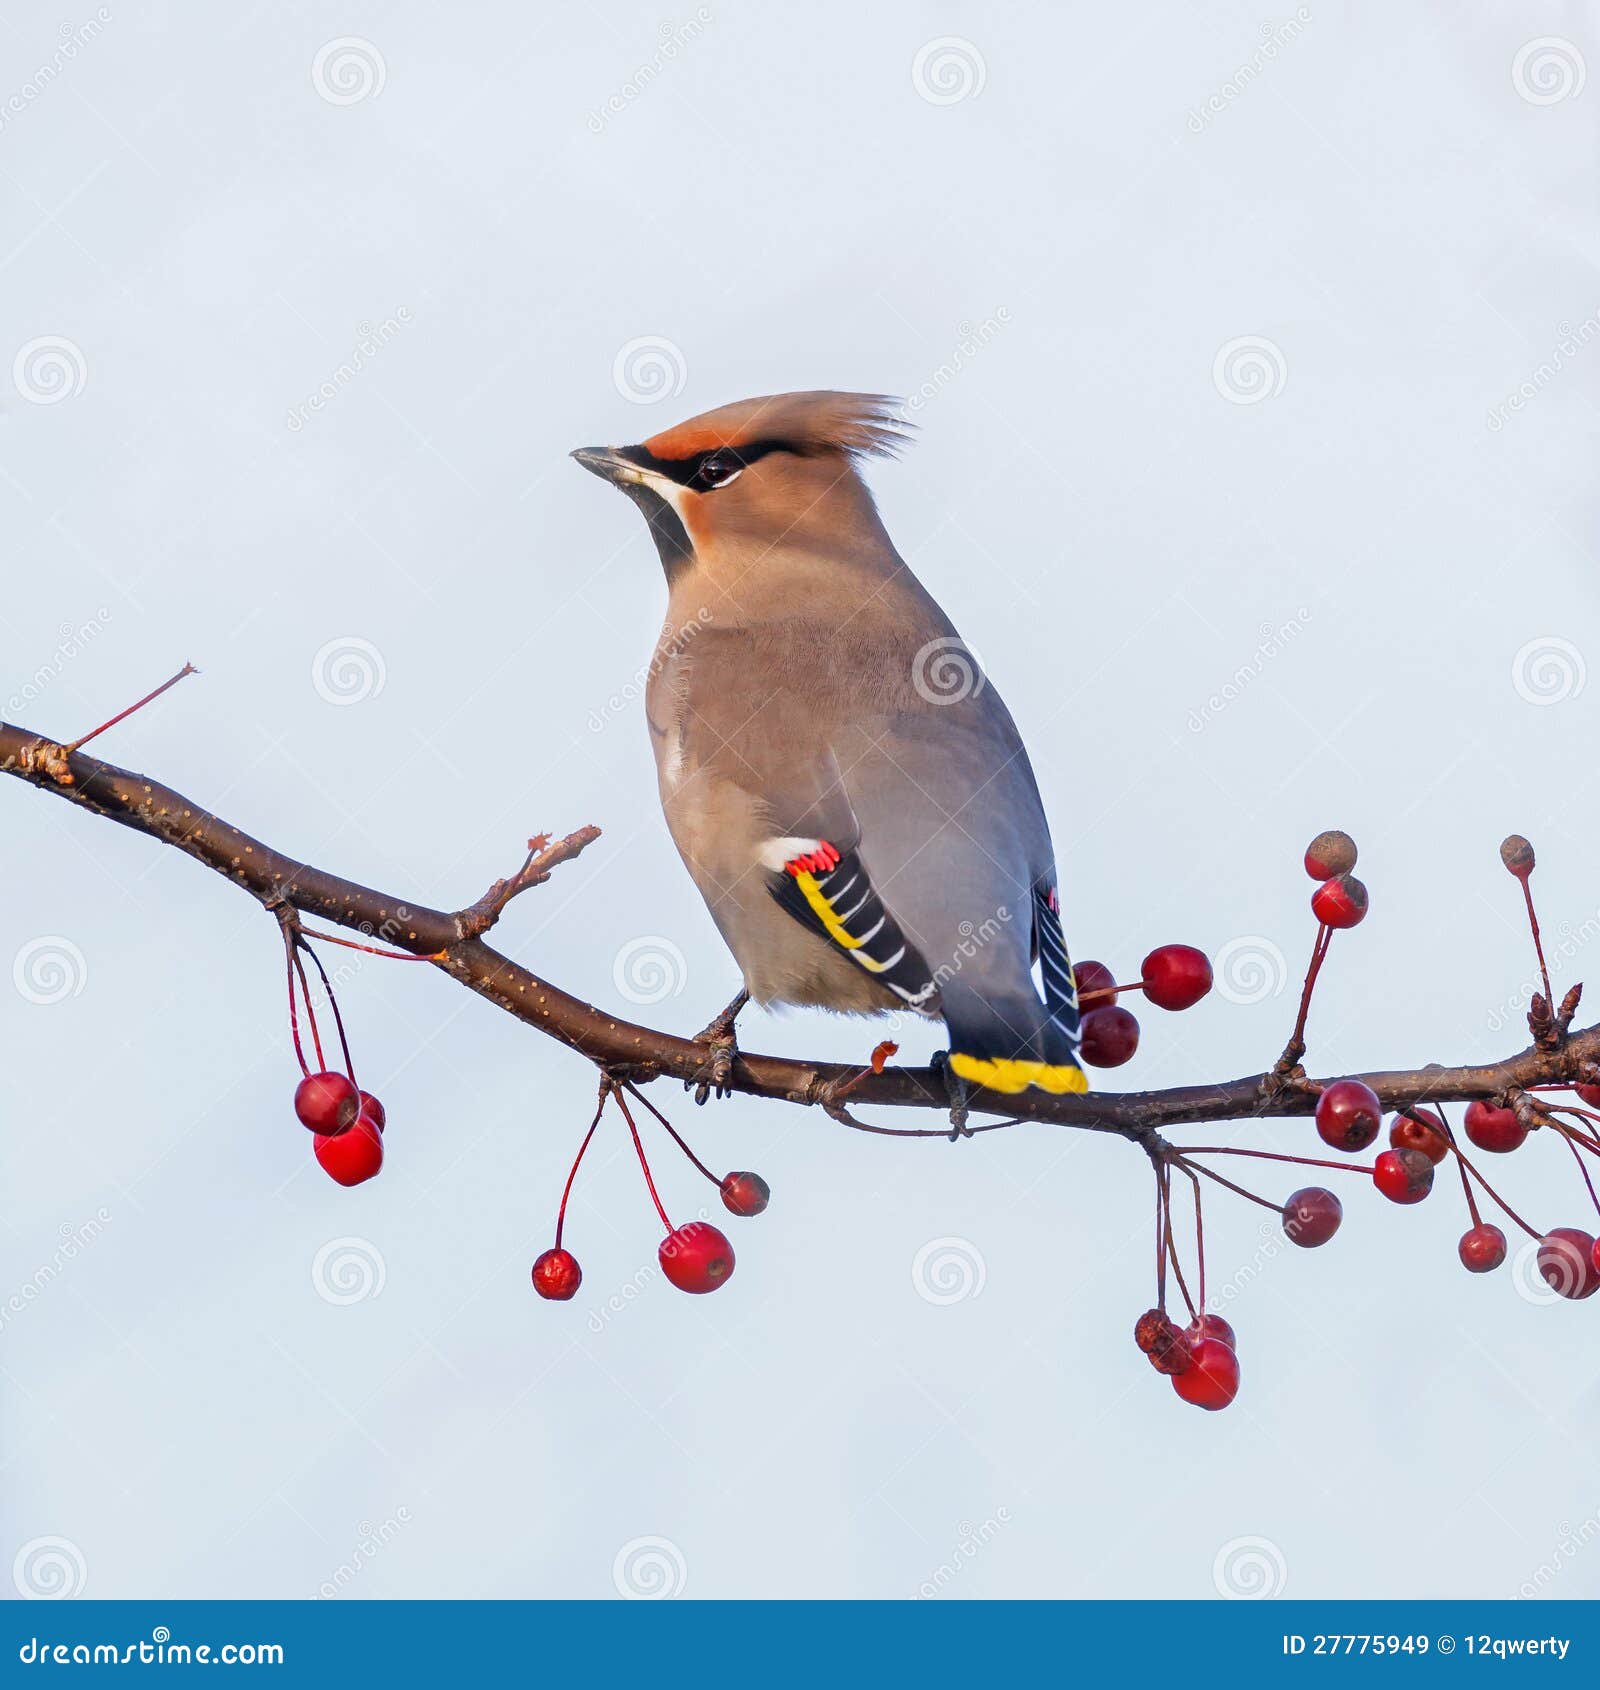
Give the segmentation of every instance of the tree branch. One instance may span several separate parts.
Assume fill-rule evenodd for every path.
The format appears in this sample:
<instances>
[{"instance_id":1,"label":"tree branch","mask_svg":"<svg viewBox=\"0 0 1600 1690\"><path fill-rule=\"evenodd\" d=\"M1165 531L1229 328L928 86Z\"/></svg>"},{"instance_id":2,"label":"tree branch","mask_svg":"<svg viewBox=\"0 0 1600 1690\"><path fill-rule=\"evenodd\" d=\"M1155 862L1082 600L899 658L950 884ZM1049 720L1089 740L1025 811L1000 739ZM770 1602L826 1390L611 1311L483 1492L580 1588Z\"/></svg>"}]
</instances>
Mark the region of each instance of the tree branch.
<instances>
[{"instance_id":1,"label":"tree branch","mask_svg":"<svg viewBox=\"0 0 1600 1690\"><path fill-rule=\"evenodd\" d=\"M599 833L587 827L560 840L535 839L522 869L459 913L416 906L284 855L167 786L0 721L0 771L185 853L250 894L272 913L288 907L350 929L427 960L503 1010L614 1073L641 1081L664 1076L693 1081L704 1068L708 1049L700 1042L636 1025L570 995L481 940L515 894L542 882L558 863L576 857ZM1320 1083L1275 1071L1222 1082L1154 1091L1055 1096L1032 1090L1017 1096L974 1090L969 1104L978 1111L1122 1135L1156 1154L1162 1129L1205 1121L1310 1115ZM1497 1062L1359 1074L1387 1108L1510 1096L1531 1088L1600 1078L1600 1025L1564 1035L1555 1050L1533 1046ZM728 1082L735 1092L825 1108L837 1119L846 1088L853 1107L948 1108L946 1083L932 1068L894 1068L864 1073L858 1065L803 1062L739 1052Z\"/></svg>"}]
</instances>

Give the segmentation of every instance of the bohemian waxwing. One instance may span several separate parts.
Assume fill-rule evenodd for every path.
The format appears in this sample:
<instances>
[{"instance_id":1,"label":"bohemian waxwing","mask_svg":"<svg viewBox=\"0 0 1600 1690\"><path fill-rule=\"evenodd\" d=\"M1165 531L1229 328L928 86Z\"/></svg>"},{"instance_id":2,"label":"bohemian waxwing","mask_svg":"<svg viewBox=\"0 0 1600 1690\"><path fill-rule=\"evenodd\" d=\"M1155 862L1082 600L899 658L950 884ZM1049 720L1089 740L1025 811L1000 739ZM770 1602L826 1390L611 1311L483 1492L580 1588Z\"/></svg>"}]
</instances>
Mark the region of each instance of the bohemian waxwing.
<instances>
[{"instance_id":1,"label":"bohemian waxwing","mask_svg":"<svg viewBox=\"0 0 1600 1690\"><path fill-rule=\"evenodd\" d=\"M1076 990L1062 932L1051 841L1033 773L1012 718L942 610L895 551L858 469L867 456L892 454L907 438L887 398L805 391L728 404L629 447L578 450L577 461L626 493L644 512L666 573L670 608L650 671L645 703L665 815L675 844L757 1001L867 1014L908 1009L946 1021L950 1069L964 1081L1002 1091L1083 1092Z\"/></svg>"}]
</instances>

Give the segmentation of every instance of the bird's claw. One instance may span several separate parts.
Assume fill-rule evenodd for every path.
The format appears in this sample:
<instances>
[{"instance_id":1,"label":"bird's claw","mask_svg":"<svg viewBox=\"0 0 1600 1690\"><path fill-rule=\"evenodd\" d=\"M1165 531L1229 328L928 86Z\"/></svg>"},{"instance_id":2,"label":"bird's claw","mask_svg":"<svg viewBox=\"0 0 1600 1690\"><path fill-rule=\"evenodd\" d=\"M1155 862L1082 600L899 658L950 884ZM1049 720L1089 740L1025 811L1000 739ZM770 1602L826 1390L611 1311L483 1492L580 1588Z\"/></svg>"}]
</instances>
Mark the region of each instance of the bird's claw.
<instances>
[{"instance_id":1,"label":"bird's claw","mask_svg":"<svg viewBox=\"0 0 1600 1690\"><path fill-rule=\"evenodd\" d=\"M707 1026L694 1036L693 1042L707 1046L709 1054L699 1070L684 1082L684 1090L694 1089L696 1106L703 1106L713 1092L720 1099L732 1094L731 1079L733 1064L738 1054L736 1027L737 1016L749 1001L748 991L742 990Z\"/></svg>"},{"instance_id":2,"label":"bird's claw","mask_svg":"<svg viewBox=\"0 0 1600 1690\"><path fill-rule=\"evenodd\" d=\"M964 1137L970 1138L973 1134L968 1122L967 1083L950 1067L948 1051L940 1051L933 1054L931 1064L940 1074L943 1080L950 1106L949 1115L951 1126L949 1140L953 1143Z\"/></svg>"}]
</instances>

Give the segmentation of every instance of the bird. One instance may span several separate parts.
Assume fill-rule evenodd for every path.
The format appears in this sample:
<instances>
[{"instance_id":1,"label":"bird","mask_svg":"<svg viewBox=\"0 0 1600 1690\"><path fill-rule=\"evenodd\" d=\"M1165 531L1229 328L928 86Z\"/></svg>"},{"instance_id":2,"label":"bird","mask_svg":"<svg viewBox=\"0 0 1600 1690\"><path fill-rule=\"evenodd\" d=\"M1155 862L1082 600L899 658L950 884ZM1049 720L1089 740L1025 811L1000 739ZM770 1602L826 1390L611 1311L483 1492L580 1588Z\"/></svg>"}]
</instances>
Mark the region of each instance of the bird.
<instances>
[{"instance_id":1,"label":"bird","mask_svg":"<svg viewBox=\"0 0 1600 1690\"><path fill-rule=\"evenodd\" d=\"M668 610L648 672L644 702L665 819L675 846L743 976L744 990L702 1036L729 1035L743 1002L943 1019L949 1048L941 1054L954 1099L972 1085L1007 1094L1085 1092L1080 1017L1048 823L1023 740L999 693L949 617L894 548L862 472L871 459L893 457L910 441L910 427L890 396L811 390L746 399L701 414L633 445L577 449L571 457L627 495L644 515L666 577Z\"/></svg>"}]
</instances>

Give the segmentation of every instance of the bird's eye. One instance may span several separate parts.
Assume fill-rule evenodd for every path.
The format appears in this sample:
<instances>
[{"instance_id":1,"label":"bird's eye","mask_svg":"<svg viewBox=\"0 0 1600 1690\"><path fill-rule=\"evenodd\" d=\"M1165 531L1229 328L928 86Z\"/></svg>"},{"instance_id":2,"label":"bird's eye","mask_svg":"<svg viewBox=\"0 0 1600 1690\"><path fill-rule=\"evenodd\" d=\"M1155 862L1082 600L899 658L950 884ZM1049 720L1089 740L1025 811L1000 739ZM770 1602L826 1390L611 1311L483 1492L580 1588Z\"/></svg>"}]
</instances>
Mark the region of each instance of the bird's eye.
<instances>
[{"instance_id":1,"label":"bird's eye","mask_svg":"<svg viewBox=\"0 0 1600 1690\"><path fill-rule=\"evenodd\" d=\"M739 476L745 466L735 454L718 452L712 454L702 462L692 478L691 485L700 490L711 490L727 486Z\"/></svg>"}]
</instances>

